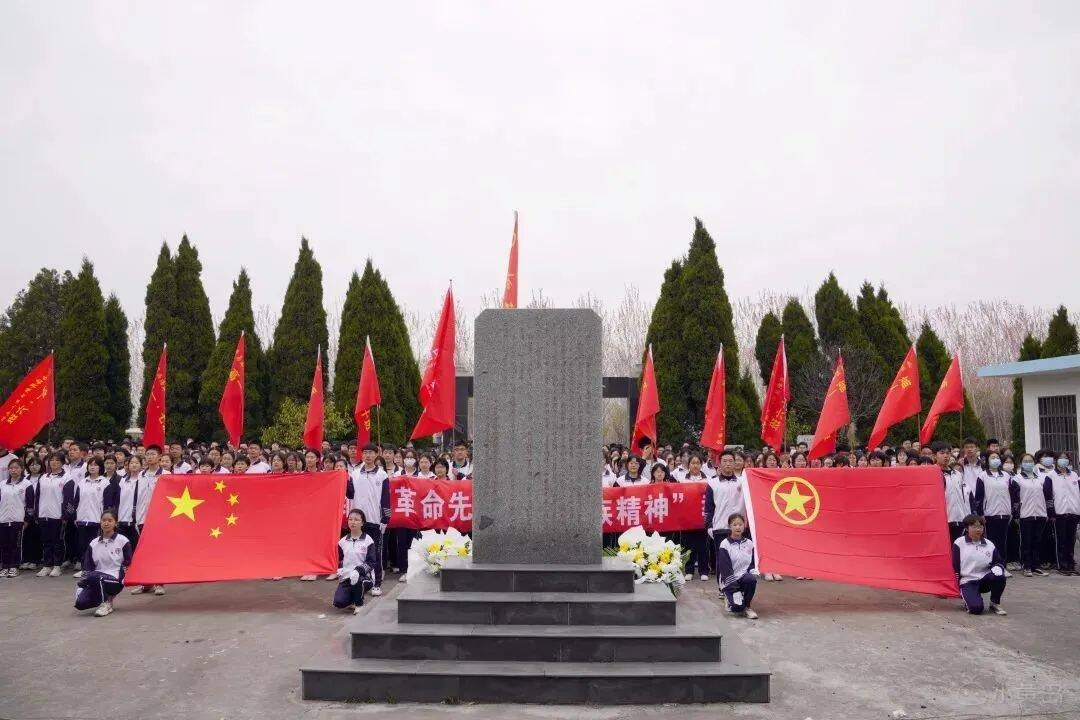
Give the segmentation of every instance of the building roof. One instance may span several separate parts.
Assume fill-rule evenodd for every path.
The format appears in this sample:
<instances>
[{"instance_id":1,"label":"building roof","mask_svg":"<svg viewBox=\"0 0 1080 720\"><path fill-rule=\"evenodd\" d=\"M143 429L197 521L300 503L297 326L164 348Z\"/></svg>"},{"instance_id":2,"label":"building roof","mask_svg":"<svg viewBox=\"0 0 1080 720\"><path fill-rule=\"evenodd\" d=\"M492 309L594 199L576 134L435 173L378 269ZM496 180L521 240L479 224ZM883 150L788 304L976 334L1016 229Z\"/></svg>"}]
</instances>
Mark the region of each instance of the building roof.
<instances>
[{"instance_id":1,"label":"building roof","mask_svg":"<svg viewBox=\"0 0 1080 720\"><path fill-rule=\"evenodd\" d=\"M978 377L1018 377L1047 374L1063 373L1073 371L1080 371L1080 354L1075 354L1044 359L999 364L982 367L977 372Z\"/></svg>"}]
</instances>

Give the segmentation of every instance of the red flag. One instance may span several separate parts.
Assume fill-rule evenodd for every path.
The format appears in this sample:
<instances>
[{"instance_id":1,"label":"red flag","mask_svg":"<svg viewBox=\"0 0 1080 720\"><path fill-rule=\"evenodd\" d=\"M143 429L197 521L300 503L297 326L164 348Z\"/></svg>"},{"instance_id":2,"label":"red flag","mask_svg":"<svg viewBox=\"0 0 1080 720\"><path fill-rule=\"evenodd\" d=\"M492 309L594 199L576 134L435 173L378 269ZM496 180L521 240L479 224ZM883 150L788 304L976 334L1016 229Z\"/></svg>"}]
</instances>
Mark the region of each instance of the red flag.
<instances>
[{"instance_id":1,"label":"red flag","mask_svg":"<svg viewBox=\"0 0 1080 720\"><path fill-rule=\"evenodd\" d=\"M925 444L930 441L941 414L962 411L964 406L964 392L960 367L958 357L954 356L941 384L929 411L927 418L920 431L920 443Z\"/></svg>"},{"instance_id":2,"label":"red flag","mask_svg":"<svg viewBox=\"0 0 1080 720\"><path fill-rule=\"evenodd\" d=\"M245 336L243 330L238 339L229 375L225 384L221 400L219 404L219 412L227 433L229 444L234 448L238 447L242 436L244 423L245 381Z\"/></svg>"},{"instance_id":3,"label":"red flag","mask_svg":"<svg viewBox=\"0 0 1080 720\"><path fill-rule=\"evenodd\" d=\"M747 468L747 499L759 569L764 573L788 574L830 581L957 597L959 593L953 568L940 469L927 466L896 468L877 468L772 470Z\"/></svg>"},{"instance_id":4,"label":"red flag","mask_svg":"<svg viewBox=\"0 0 1080 720\"><path fill-rule=\"evenodd\" d=\"M824 401L808 456L811 460L835 452L837 431L851 422L850 414L846 391L846 380L842 356L838 356L837 363Z\"/></svg>"},{"instance_id":5,"label":"red flag","mask_svg":"<svg viewBox=\"0 0 1080 720\"><path fill-rule=\"evenodd\" d=\"M142 442L145 447L153 445L163 448L165 444L166 410L166 379L167 357L167 344L164 344L150 389L149 396L147 400L145 420Z\"/></svg>"},{"instance_id":6,"label":"red flag","mask_svg":"<svg viewBox=\"0 0 1080 720\"><path fill-rule=\"evenodd\" d=\"M440 431L454 428L455 416L456 371L454 358L455 350L455 314L451 287L447 292L419 392L419 398L423 411L409 439L428 436Z\"/></svg>"},{"instance_id":7,"label":"red flag","mask_svg":"<svg viewBox=\"0 0 1080 720\"><path fill-rule=\"evenodd\" d=\"M161 475L156 485L134 559L125 579L126 585L161 584L250 579L335 572L347 474L341 470L305 474L301 483L292 475Z\"/></svg>"},{"instance_id":8,"label":"red flag","mask_svg":"<svg viewBox=\"0 0 1080 720\"><path fill-rule=\"evenodd\" d=\"M515 217L511 248L505 285L503 303L502 307L505 309L516 309L518 300L518 214L515 210L514 217Z\"/></svg>"},{"instance_id":9,"label":"red flag","mask_svg":"<svg viewBox=\"0 0 1080 720\"><path fill-rule=\"evenodd\" d=\"M700 445L716 451L722 450L726 443L726 382L723 349L721 348L715 361L705 408L705 421L701 436Z\"/></svg>"},{"instance_id":10,"label":"red flag","mask_svg":"<svg viewBox=\"0 0 1080 720\"><path fill-rule=\"evenodd\" d=\"M878 447L885 438L888 428L920 412L921 406L918 366L915 347L913 343L886 394L884 401L866 446L871 449Z\"/></svg>"},{"instance_id":11,"label":"red flag","mask_svg":"<svg viewBox=\"0 0 1080 720\"><path fill-rule=\"evenodd\" d=\"M54 368L54 355L50 353L26 375L0 408L0 445L9 450L21 447L31 440L43 427L55 419Z\"/></svg>"},{"instance_id":12,"label":"red flag","mask_svg":"<svg viewBox=\"0 0 1080 720\"><path fill-rule=\"evenodd\" d=\"M323 374L321 360L321 346L317 350L317 360L312 383L304 431L304 443L306 448L321 452L323 438L324 422Z\"/></svg>"},{"instance_id":13,"label":"red flag","mask_svg":"<svg viewBox=\"0 0 1080 720\"><path fill-rule=\"evenodd\" d=\"M790 399L786 353L783 336L781 336L771 372L770 379L761 415L761 439L775 450L779 451L782 447L786 428L787 404Z\"/></svg>"},{"instance_id":14,"label":"red flag","mask_svg":"<svg viewBox=\"0 0 1080 720\"><path fill-rule=\"evenodd\" d=\"M649 438L653 443L657 443L657 433L656 418L660 410L651 343L648 348L641 381L637 411L631 442L631 449L636 452L638 448L638 443L641 438Z\"/></svg>"},{"instance_id":15,"label":"red flag","mask_svg":"<svg viewBox=\"0 0 1080 720\"><path fill-rule=\"evenodd\" d=\"M381 394L369 338L367 337L358 386L354 414L357 430L357 444L360 448L370 442L371 418L371 407L381 404Z\"/></svg>"}]
</instances>

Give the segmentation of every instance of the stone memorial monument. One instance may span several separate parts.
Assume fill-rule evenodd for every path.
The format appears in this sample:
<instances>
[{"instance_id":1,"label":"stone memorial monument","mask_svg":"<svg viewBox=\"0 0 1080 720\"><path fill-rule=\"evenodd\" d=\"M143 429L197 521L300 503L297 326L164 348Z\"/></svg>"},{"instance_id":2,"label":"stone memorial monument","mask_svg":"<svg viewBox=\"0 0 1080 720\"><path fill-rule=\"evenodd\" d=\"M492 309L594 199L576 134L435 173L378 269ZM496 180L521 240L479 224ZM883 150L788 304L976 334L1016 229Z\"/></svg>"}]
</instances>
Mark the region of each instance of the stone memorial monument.
<instances>
[{"instance_id":1,"label":"stone memorial monument","mask_svg":"<svg viewBox=\"0 0 1080 720\"><path fill-rule=\"evenodd\" d=\"M769 673L730 635L716 605L699 600L676 617L677 599L661 584L636 584L633 566L601 554L601 321L591 309L560 310L486 310L476 319L473 558L446 564L438 577L418 576L397 593L374 600L368 609L348 621L346 647L312 660L301 672L303 699L382 702L486 702L632 704L695 702L769 701Z\"/></svg>"}]
</instances>

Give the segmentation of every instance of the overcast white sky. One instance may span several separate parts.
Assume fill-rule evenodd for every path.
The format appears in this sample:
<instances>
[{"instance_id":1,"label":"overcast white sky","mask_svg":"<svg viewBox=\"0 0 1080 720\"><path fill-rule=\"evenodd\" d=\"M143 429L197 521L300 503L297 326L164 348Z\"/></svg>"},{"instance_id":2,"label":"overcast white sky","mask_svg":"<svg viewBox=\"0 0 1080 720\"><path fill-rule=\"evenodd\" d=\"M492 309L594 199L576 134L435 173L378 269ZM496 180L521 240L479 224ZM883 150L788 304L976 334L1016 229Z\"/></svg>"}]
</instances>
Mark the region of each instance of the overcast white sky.
<instances>
[{"instance_id":1,"label":"overcast white sky","mask_svg":"<svg viewBox=\"0 0 1080 720\"><path fill-rule=\"evenodd\" d=\"M343 295L349 273L371 256L408 307L434 313L450 277L467 308L503 282L514 209L521 210L521 293L540 287L561 306L589 290L614 303L628 280L654 298L665 266L687 247L694 214L703 218L716 241L732 295L813 287L833 268L851 292L865 279L884 281L896 300L933 305L1001 295L1031 305L1077 304L1080 203L1080 2L614 3L238 3L7 2L0 4L0 229L4 274L1 308L41 265L75 269L84 252L94 261L106 292L116 290L130 316L138 317L159 244L187 233L199 248L215 317L220 317L241 264L253 274L255 301L279 307L302 233L310 238L324 270L328 303ZM1070 269L1067 283L1034 272Z\"/></svg>"}]
</instances>

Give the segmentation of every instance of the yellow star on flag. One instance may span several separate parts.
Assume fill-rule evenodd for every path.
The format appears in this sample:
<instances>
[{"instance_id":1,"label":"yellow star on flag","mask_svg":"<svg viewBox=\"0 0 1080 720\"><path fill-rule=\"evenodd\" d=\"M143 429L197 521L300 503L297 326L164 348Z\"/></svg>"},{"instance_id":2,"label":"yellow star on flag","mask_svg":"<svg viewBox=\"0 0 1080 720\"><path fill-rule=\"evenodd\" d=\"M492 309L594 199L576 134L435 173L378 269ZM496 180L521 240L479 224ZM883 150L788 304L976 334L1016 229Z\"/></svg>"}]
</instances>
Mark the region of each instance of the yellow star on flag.
<instances>
[{"instance_id":1,"label":"yellow star on flag","mask_svg":"<svg viewBox=\"0 0 1080 720\"><path fill-rule=\"evenodd\" d=\"M230 505L235 506L239 501L238 494L230 494L230 495L227 501Z\"/></svg>"},{"instance_id":2,"label":"yellow star on flag","mask_svg":"<svg viewBox=\"0 0 1080 720\"><path fill-rule=\"evenodd\" d=\"M215 528L211 529L210 534L213 538L217 538L222 534L220 529L218 528Z\"/></svg>"},{"instance_id":3,"label":"yellow star on flag","mask_svg":"<svg viewBox=\"0 0 1080 720\"><path fill-rule=\"evenodd\" d=\"M190 496L189 488L186 485L180 497L171 497L167 496L167 498L174 506L170 518L184 515L195 522L194 508L206 501L199 499L195 499Z\"/></svg>"},{"instance_id":4,"label":"yellow star on flag","mask_svg":"<svg viewBox=\"0 0 1080 720\"><path fill-rule=\"evenodd\" d=\"M215 482L215 490L219 492L223 492L226 488L225 482L219 480Z\"/></svg>"},{"instance_id":5,"label":"yellow star on flag","mask_svg":"<svg viewBox=\"0 0 1080 720\"><path fill-rule=\"evenodd\" d=\"M778 496L784 499L786 503L784 514L789 514L793 511L799 512L803 517L807 517L805 506L813 497L812 495L804 495L800 493L797 483L792 483L790 490L786 493L778 493Z\"/></svg>"},{"instance_id":6,"label":"yellow star on flag","mask_svg":"<svg viewBox=\"0 0 1080 720\"><path fill-rule=\"evenodd\" d=\"M234 514L230 514L226 519L228 525L235 525L238 519Z\"/></svg>"}]
</instances>

